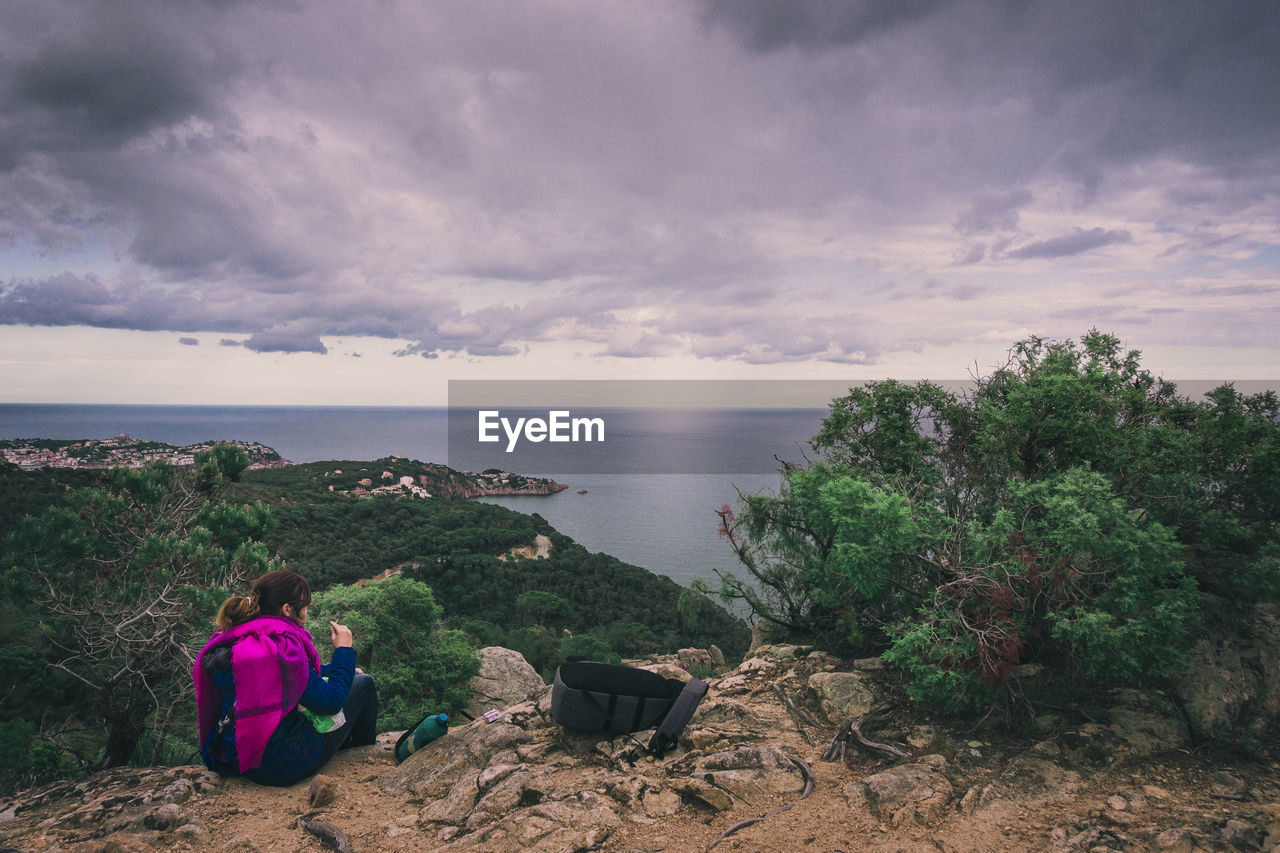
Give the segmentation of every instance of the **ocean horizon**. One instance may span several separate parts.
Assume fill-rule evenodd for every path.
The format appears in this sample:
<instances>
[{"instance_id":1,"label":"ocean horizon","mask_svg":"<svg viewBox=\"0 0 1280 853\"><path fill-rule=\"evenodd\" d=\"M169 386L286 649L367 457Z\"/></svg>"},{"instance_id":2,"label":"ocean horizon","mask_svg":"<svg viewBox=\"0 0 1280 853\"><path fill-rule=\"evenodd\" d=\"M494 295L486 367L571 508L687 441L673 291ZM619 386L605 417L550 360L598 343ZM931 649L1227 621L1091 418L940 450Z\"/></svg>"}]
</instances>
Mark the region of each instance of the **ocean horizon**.
<instances>
[{"instance_id":1,"label":"ocean horizon","mask_svg":"<svg viewBox=\"0 0 1280 853\"><path fill-rule=\"evenodd\" d=\"M732 458L722 458L725 447L742 454L740 473L720 467L709 473L672 473L673 461L701 459L709 444L706 430L690 430L687 411L663 433L664 420L649 418L644 453L660 447L664 456L658 473L633 473L644 465L621 465L627 472L592 471L587 473L509 468L521 474L554 478L570 487L555 495L482 498L486 502L539 516L593 552L602 551L686 585L698 578L716 587L718 570L732 570L736 560L718 534L718 510L725 504L735 505L737 493L777 488L776 456L798 460L804 442L816 431L826 410L773 410L763 419L760 410L706 409L722 455L716 465L733 467ZM448 463L448 407L292 406L214 406L125 404L4 404L0 404L0 438L100 439L122 434L181 446L212 440L257 441L294 463L334 459L369 460L396 455L427 462ZM760 443L761 424L775 440L767 446ZM737 441L733 435L754 436L751 440Z\"/></svg>"}]
</instances>

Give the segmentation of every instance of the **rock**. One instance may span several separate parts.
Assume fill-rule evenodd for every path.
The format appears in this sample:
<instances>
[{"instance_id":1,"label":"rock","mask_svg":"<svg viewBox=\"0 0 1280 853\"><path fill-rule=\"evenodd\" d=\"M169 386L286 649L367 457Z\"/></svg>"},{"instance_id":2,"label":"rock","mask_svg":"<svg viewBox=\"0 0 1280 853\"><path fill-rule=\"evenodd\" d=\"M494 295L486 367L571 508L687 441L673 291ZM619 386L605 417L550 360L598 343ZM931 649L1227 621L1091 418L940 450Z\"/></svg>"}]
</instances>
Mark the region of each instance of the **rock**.
<instances>
[{"instance_id":1,"label":"rock","mask_svg":"<svg viewBox=\"0 0 1280 853\"><path fill-rule=\"evenodd\" d=\"M1252 609L1242 631L1234 634L1219 632L1198 641L1190 650L1190 667L1175 681L1175 690L1193 729L1197 734L1260 753L1268 743L1268 734L1280 721L1280 680L1273 675L1280 670L1280 607L1270 604L1256 604ZM1218 607L1230 611L1230 604L1217 600Z\"/></svg>"},{"instance_id":2,"label":"rock","mask_svg":"<svg viewBox=\"0 0 1280 853\"><path fill-rule=\"evenodd\" d=\"M699 778L688 777L674 780L671 785L672 790L708 807L715 811L725 811L734 807L734 799L729 793Z\"/></svg>"},{"instance_id":3,"label":"rock","mask_svg":"<svg viewBox=\"0 0 1280 853\"><path fill-rule=\"evenodd\" d=\"M747 803L754 803L769 795L801 792L805 784L802 772L786 753L774 746L751 746L715 753L698 760L691 776L730 793L737 799Z\"/></svg>"},{"instance_id":4,"label":"rock","mask_svg":"<svg viewBox=\"0 0 1280 853\"><path fill-rule=\"evenodd\" d=\"M807 645L780 645L766 644L753 649L752 654L756 658L777 663L793 663L798 659L807 657L814 652L814 647Z\"/></svg>"},{"instance_id":5,"label":"rock","mask_svg":"<svg viewBox=\"0 0 1280 853\"><path fill-rule=\"evenodd\" d=\"M820 706L829 721L838 726L863 716L876 704L876 697L860 675L847 672L818 672L810 676L808 682L809 689L816 695Z\"/></svg>"},{"instance_id":6,"label":"rock","mask_svg":"<svg viewBox=\"0 0 1280 853\"><path fill-rule=\"evenodd\" d=\"M436 739L413 754L401 764L385 773L378 784L385 792L396 794L411 793L431 799L445 797L463 773L469 770L477 773L487 765L491 756L499 752L529 743L533 739L526 730L504 722L489 723L479 720L449 731L448 736Z\"/></svg>"},{"instance_id":7,"label":"rock","mask_svg":"<svg viewBox=\"0 0 1280 853\"><path fill-rule=\"evenodd\" d=\"M473 716L478 717L486 711L492 709L503 709L529 699L537 699L547 688L546 684L534 669L519 652L499 647L487 647L480 650L481 660L480 672L469 682L474 694L467 710Z\"/></svg>"},{"instance_id":8,"label":"rock","mask_svg":"<svg viewBox=\"0 0 1280 853\"><path fill-rule=\"evenodd\" d=\"M1113 795L1106 801L1108 808L1118 811L1125 811L1128 807L1128 802L1122 797L1118 795Z\"/></svg>"},{"instance_id":9,"label":"rock","mask_svg":"<svg viewBox=\"0 0 1280 853\"><path fill-rule=\"evenodd\" d=\"M937 739L938 733L936 727L928 725L920 725L912 728L906 739L908 745L917 750L921 750L927 747Z\"/></svg>"},{"instance_id":10,"label":"rock","mask_svg":"<svg viewBox=\"0 0 1280 853\"><path fill-rule=\"evenodd\" d=\"M640 668L654 673L668 679L675 679L686 682L692 678L691 674L688 670L673 663L665 662L645 665Z\"/></svg>"},{"instance_id":11,"label":"rock","mask_svg":"<svg viewBox=\"0 0 1280 853\"><path fill-rule=\"evenodd\" d=\"M337 783L333 778L324 774L317 774L311 778L308 790L308 799L311 809L322 809L338 800L339 791Z\"/></svg>"},{"instance_id":12,"label":"rock","mask_svg":"<svg viewBox=\"0 0 1280 853\"><path fill-rule=\"evenodd\" d=\"M179 804L167 803L148 810L140 819L141 825L149 829L164 831L183 824L188 821Z\"/></svg>"},{"instance_id":13,"label":"rock","mask_svg":"<svg viewBox=\"0 0 1280 853\"><path fill-rule=\"evenodd\" d=\"M1211 793L1226 797L1243 797L1248 791L1248 786L1246 782L1225 771L1217 771L1211 777Z\"/></svg>"},{"instance_id":14,"label":"rock","mask_svg":"<svg viewBox=\"0 0 1280 853\"><path fill-rule=\"evenodd\" d=\"M446 796L430 802L420 813L419 820L423 823L439 823L456 826L465 823L475 807L480 794L477 784L477 776L473 773L466 773L454 783Z\"/></svg>"},{"instance_id":15,"label":"rock","mask_svg":"<svg viewBox=\"0 0 1280 853\"><path fill-rule=\"evenodd\" d=\"M882 820L888 820L896 827L908 823L934 824L943 817L954 793L952 784L931 766L924 764L904 764L873 775L864 780L867 802L872 812Z\"/></svg>"},{"instance_id":16,"label":"rock","mask_svg":"<svg viewBox=\"0 0 1280 853\"><path fill-rule=\"evenodd\" d=\"M1233 818L1227 820L1221 831L1222 840L1233 847L1240 850L1259 850L1265 835L1257 825L1240 819Z\"/></svg>"},{"instance_id":17,"label":"rock","mask_svg":"<svg viewBox=\"0 0 1280 853\"><path fill-rule=\"evenodd\" d=\"M1180 827L1174 827L1163 831L1157 835L1154 841L1155 849L1172 853L1192 853L1195 846L1191 833Z\"/></svg>"},{"instance_id":18,"label":"rock","mask_svg":"<svg viewBox=\"0 0 1280 853\"><path fill-rule=\"evenodd\" d=\"M1115 762L1117 751L1116 737L1112 730L1097 723L1086 723L1077 729L1069 730L1062 733L1061 742L1067 756L1072 763L1096 766L1104 766Z\"/></svg>"},{"instance_id":19,"label":"rock","mask_svg":"<svg viewBox=\"0 0 1280 853\"><path fill-rule=\"evenodd\" d=\"M510 775L487 791L475 805L477 811L493 814L501 814L515 810L519 807L539 803L543 798L543 794L535 788L530 795L528 789L533 779L533 774L526 770L520 770Z\"/></svg>"},{"instance_id":20,"label":"rock","mask_svg":"<svg viewBox=\"0 0 1280 853\"><path fill-rule=\"evenodd\" d=\"M1014 759L983 789L980 804L984 809L998 803L1013 804L1024 807L1071 800L1084 788L1083 781L1079 774L1042 759L1024 755Z\"/></svg>"},{"instance_id":21,"label":"rock","mask_svg":"<svg viewBox=\"0 0 1280 853\"><path fill-rule=\"evenodd\" d=\"M1028 754L1036 758L1052 761L1059 759L1062 754L1062 747L1055 741L1047 740L1036 743L1028 750Z\"/></svg>"},{"instance_id":22,"label":"rock","mask_svg":"<svg viewBox=\"0 0 1280 853\"><path fill-rule=\"evenodd\" d=\"M1127 754L1133 757L1145 758L1163 751L1188 747L1190 743L1190 733L1177 707L1158 693L1119 688L1113 694L1113 707L1108 710L1111 731L1127 748Z\"/></svg>"},{"instance_id":23,"label":"rock","mask_svg":"<svg viewBox=\"0 0 1280 853\"><path fill-rule=\"evenodd\" d=\"M705 649L685 648L677 651L677 660L686 670L691 672L696 666L704 669L715 667L710 650Z\"/></svg>"},{"instance_id":24,"label":"rock","mask_svg":"<svg viewBox=\"0 0 1280 853\"><path fill-rule=\"evenodd\" d=\"M652 818L666 817L675 814L682 806L683 802L679 795L669 790L647 791L642 799L642 804L645 814Z\"/></svg>"},{"instance_id":25,"label":"rock","mask_svg":"<svg viewBox=\"0 0 1280 853\"><path fill-rule=\"evenodd\" d=\"M708 648L713 664L719 669L724 669L727 665L726 659L722 650L716 645L712 644Z\"/></svg>"},{"instance_id":26,"label":"rock","mask_svg":"<svg viewBox=\"0 0 1280 853\"><path fill-rule=\"evenodd\" d=\"M762 617L753 622L749 648L749 652L754 652L757 648L766 644L770 641L770 637L776 633L782 633L782 628Z\"/></svg>"},{"instance_id":27,"label":"rock","mask_svg":"<svg viewBox=\"0 0 1280 853\"><path fill-rule=\"evenodd\" d=\"M495 764L492 763L479 774L477 785L480 792L487 792L496 784L506 779L515 772L528 769L528 765L522 764L499 763Z\"/></svg>"},{"instance_id":28,"label":"rock","mask_svg":"<svg viewBox=\"0 0 1280 853\"><path fill-rule=\"evenodd\" d=\"M202 821L195 820L186 823L174 830L175 834L180 838L191 842L195 842L207 839L209 836L209 830Z\"/></svg>"}]
</instances>

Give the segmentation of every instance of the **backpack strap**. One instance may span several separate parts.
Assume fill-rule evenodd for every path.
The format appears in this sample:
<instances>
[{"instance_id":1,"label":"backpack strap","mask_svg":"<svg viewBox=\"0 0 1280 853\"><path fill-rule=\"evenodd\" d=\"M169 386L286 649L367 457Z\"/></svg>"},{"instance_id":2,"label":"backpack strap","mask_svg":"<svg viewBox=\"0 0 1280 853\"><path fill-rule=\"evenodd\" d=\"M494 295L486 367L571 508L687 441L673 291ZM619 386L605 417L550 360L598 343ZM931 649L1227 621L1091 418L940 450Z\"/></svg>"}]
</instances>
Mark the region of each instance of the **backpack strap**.
<instances>
[{"instance_id":1,"label":"backpack strap","mask_svg":"<svg viewBox=\"0 0 1280 853\"><path fill-rule=\"evenodd\" d=\"M646 751L660 759L666 751L677 744L681 733L693 715L700 702L709 690L709 684L697 678L691 678L685 685L650 741Z\"/></svg>"}]
</instances>

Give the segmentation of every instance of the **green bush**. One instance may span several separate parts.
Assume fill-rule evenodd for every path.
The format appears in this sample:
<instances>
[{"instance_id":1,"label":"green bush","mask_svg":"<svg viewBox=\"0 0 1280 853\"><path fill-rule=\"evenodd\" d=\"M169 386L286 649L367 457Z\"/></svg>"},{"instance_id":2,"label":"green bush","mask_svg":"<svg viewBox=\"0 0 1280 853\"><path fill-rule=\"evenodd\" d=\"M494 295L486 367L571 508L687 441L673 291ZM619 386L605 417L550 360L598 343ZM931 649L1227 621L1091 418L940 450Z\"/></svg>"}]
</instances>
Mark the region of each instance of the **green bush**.
<instances>
[{"instance_id":1,"label":"green bush","mask_svg":"<svg viewBox=\"0 0 1280 853\"><path fill-rule=\"evenodd\" d=\"M592 661L596 661L608 663L620 663L620 657L610 646L607 642L589 635L581 635L566 639L561 646L561 661L574 657Z\"/></svg>"},{"instance_id":2,"label":"green bush","mask_svg":"<svg viewBox=\"0 0 1280 853\"><path fill-rule=\"evenodd\" d=\"M16 790L36 785L62 777L66 773L60 761L61 750L39 739L38 727L34 723L24 720L0 721L0 796L8 795Z\"/></svg>"},{"instance_id":3,"label":"green bush","mask_svg":"<svg viewBox=\"0 0 1280 853\"><path fill-rule=\"evenodd\" d=\"M429 586L418 581L396 576L361 586L334 586L313 597L309 624L322 649L333 619L351 628L361 667L376 680L380 706L380 729L389 730L408 727L425 714L437 711L455 715L470 702L471 693L468 682L479 670L479 659L463 632L439 627L441 608L436 604Z\"/></svg>"},{"instance_id":4,"label":"green bush","mask_svg":"<svg viewBox=\"0 0 1280 853\"><path fill-rule=\"evenodd\" d=\"M910 675L910 695L939 707L974 709L1005 696L1013 667L1033 660L1049 667L1057 685L1147 681L1180 668L1200 614L1202 588L1237 601L1275 600L1280 593L1280 536L1273 509L1280 504L1280 403L1272 392L1247 397L1224 385L1197 402L1178 396L1174 386L1141 370L1137 351L1123 352L1115 338L1092 331L1078 343L1031 339L1016 344L1006 365L959 394L930 383L872 382L836 400L812 444L818 458L785 467L779 493L743 496L737 511L722 509L722 529L750 577L722 576L722 596L743 599L756 613L793 632L807 632L825 645L850 654L878 653Z\"/></svg>"}]
</instances>

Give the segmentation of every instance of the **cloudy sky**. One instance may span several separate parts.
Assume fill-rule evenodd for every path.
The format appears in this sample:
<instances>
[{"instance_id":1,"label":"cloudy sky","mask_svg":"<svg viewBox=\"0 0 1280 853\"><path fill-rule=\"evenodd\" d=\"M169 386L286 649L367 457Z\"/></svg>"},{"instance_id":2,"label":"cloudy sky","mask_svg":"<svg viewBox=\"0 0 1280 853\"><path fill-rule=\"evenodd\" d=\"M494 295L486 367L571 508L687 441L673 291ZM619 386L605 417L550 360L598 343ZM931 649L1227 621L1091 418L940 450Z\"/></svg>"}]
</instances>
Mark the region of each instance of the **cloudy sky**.
<instances>
[{"instance_id":1,"label":"cloudy sky","mask_svg":"<svg viewBox=\"0 0 1280 853\"><path fill-rule=\"evenodd\" d=\"M1280 368L1280 7L1268 2L1024 2L1020 0L380 0L89 2L0 0L0 402L442 403L448 378L798 378L957 377L995 365L1012 342L1030 334L1073 338L1095 326L1144 351L1148 368L1173 378L1276 378Z\"/></svg>"}]
</instances>

